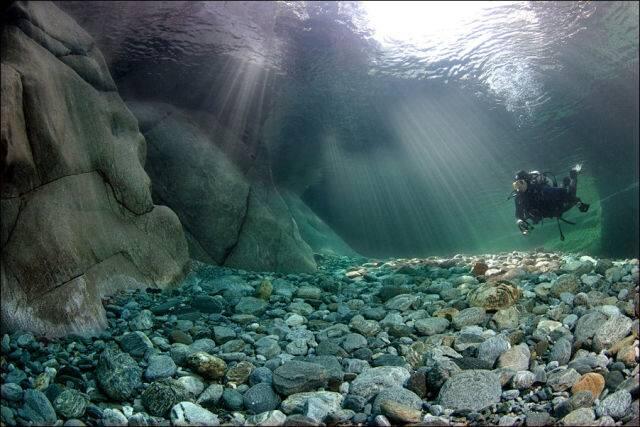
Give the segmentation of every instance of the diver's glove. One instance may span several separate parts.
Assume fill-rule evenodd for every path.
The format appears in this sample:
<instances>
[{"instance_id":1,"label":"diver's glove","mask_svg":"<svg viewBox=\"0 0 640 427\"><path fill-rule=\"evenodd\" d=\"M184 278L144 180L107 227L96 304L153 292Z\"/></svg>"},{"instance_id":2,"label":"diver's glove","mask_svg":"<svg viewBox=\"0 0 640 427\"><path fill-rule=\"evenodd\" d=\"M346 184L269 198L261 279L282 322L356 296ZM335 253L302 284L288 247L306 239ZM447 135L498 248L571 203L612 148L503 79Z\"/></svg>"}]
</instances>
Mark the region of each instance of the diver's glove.
<instances>
[{"instance_id":1,"label":"diver's glove","mask_svg":"<svg viewBox=\"0 0 640 427\"><path fill-rule=\"evenodd\" d=\"M582 164L581 163L577 163L571 170L569 175L576 176L580 173L581 173L582 168Z\"/></svg>"},{"instance_id":2,"label":"diver's glove","mask_svg":"<svg viewBox=\"0 0 640 427\"><path fill-rule=\"evenodd\" d=\"M521 219L518 219L516 223L523 235L527 235L532 229L533 231L533 227L531 226L525 221Z\"/></svg>"}]
</instances>

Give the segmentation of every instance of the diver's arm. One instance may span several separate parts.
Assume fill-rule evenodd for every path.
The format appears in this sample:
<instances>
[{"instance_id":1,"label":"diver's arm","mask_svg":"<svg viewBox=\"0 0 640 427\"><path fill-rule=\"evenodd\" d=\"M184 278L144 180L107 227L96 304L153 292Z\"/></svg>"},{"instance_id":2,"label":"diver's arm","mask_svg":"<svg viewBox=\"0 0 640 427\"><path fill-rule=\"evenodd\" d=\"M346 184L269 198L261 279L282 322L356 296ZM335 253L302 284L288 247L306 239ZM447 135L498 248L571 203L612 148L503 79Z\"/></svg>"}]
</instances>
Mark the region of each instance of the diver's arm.
<instances>
[{"instance_id":1,"label":"diver's arm","mask_svg":"<svg viewBox=\"0 0 640 427\"><path fill-rule=\"evenodd\" d=\"M515 201L516 211L516 224L519 229L522 233L526 235L529 231L530 227L527 221L527 216L522 197L516 197Z\"/></svg>"}]
</instances>

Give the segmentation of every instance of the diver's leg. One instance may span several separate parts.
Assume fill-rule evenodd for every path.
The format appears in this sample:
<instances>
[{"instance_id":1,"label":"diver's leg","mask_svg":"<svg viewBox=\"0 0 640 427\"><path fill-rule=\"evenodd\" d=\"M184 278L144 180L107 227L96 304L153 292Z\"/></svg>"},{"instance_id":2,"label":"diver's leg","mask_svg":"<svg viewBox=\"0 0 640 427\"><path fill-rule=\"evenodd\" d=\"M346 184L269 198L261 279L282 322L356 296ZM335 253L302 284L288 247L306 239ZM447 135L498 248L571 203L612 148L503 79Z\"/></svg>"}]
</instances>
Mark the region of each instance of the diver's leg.
<instances>
[{"instance_id":1,"label":"diver's leg","mask_svg":"<svg viewBox=\"0 0 640 427\"><path fill-rule=\"evenodd\" d=\"M574 169L572 169L569 174L569 181L567 187L566 185L569 195L575 198L577 189L577 178L578 172ZM566 183L567 179L566 177L564 181Z\"/></svg>"}]
</instances>

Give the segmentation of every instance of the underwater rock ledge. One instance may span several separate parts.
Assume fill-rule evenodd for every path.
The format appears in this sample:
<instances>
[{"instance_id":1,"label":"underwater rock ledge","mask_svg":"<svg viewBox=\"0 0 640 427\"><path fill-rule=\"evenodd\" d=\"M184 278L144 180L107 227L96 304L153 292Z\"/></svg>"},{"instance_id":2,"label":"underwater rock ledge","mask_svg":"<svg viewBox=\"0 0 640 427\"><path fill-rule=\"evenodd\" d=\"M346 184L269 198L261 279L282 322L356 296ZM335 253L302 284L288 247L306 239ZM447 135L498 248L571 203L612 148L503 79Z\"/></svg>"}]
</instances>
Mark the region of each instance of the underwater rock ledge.
<instances>
[{"instance_id":1,"label":"underwater rock ledge","mask_svg":"<svg viewBox=\"0 0 640 427\"><path fill-rule=\"evenodd\" d=\"M1 144L2 151L1 212L1 327L3 331L25 330L52 337L73 333L82 334L95 333L106 326L107 319L100 298L123 288L168 287L183 277L188 258L186 241L178 218L170 209L152 204L149 178L143 168L146 148L135 119L119 96L101 53L94 45L93 39L68 16L51 2L15 2L4 13L2 35L2 113Z\"/></svg>"},{"instance_id":2,"label":"underwater rock ledge","mask_svg":"<svg viewBox=\"0 0 640 427\"><path fill-rule=\"evenodd\" d=\"M30 422L81 425L379 425L415 423L422 425L638 425L638 298L639 260L609 260L571 254L540 252L513 252L446 258L372 260L318 255L318 271L312 274L257 273L194 262L194 268L176 289L125 290L104 299L108 328L95 338L73 336L47 340L22 332L4 335L1 342L2 423L11 426ZM503 289L485 305L480 303L487 289Z\"/></svg>"}]
</instances>

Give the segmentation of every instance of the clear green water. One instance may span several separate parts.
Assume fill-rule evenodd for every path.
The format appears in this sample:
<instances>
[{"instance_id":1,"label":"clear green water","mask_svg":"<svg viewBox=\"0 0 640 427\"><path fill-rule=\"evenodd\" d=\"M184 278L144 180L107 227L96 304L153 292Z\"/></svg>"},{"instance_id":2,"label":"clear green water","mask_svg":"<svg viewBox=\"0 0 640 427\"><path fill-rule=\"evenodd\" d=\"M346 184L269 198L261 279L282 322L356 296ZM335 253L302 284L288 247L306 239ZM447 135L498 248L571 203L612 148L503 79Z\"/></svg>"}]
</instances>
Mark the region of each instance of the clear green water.
<instances>
[{"instance_id":1,"label":"clear green water","mask_svg":"<svg viewBox=\"0 0 640 427\"><path fill-rule=\"evenodd\" d=\"M125 101L156 100L214 113L226 125L239 131L248 145L267 144L273 173L280 187L296 193L354 249L368 256L412 256L499 251L540 247L608 256L638 256L638 4L634 2L503 2L484 6L398 5L386 10L355 2L287 2L101 3L59 2L98 41ZM517 233L512 202L506 202L513 172L522 169L554 170L560 180L577 161L585 164L577 195L593 206L587 215L568 214L578 225L564 227L567 239L560 243L555 223L546 223L526 239Z\"/></svg>"}]
</instances>

